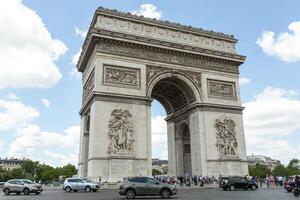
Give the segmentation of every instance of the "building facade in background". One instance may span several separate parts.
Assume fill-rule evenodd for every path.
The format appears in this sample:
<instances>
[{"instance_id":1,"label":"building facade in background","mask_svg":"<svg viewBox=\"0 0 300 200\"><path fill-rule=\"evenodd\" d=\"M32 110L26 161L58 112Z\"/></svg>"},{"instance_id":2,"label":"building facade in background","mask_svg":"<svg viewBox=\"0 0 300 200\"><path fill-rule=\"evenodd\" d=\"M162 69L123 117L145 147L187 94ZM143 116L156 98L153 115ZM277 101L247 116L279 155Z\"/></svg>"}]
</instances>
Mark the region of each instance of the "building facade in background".
<instances>
[{"instance_id":1,"label":"building facade in background","mask_svg":"<svg viewBox=\"0 0 300 200\"><path fill-rule=\"evenodd\" d=\"M271 157L260 155L254 155L252 154L251 156L247 156L247 161L248 159L249 166L256 166L254 165L259 164L266 167L267 168L272 171L273 170L278 166L282 164L281 163L280 160L276 160L271 158Z\"/></svg>"},{"instance_id":2,"label":"building facade in background","mask_svg":"<svg viewBox=\"0 0 300 200\"><path fill-rule=\"evenodd\" d=\"M22 164L26 161L26 159L22 159L10 158L0 158L0 166L2 169L10 171L10 170L15 169L21 168Z\"/></svg>"},{"instance_id":3,"label":"building facade in background","mask_svg":"<svg viewBox=\"0 0 300 200\"><path fill-rule=\"evenodd\" d=\"M233 36L163 21L143 17L108 9L100 8L96 11L83 46L81 55L77 65L78 70L83 73L83 86L82 109L80 110L81 120L80 151L78 169L79 176L110 181L116 181L125 177L139 175L151 175L152 171L151 138L151 103L153 99L158 100L166 110L167 133L168 137L168 175L172 176L187 175L243 175L248 174L248 167L245 142L239 83L239 66L245 61L245 57L237 54L235 47L237 41Z\"/></svg>"}]
</instances>

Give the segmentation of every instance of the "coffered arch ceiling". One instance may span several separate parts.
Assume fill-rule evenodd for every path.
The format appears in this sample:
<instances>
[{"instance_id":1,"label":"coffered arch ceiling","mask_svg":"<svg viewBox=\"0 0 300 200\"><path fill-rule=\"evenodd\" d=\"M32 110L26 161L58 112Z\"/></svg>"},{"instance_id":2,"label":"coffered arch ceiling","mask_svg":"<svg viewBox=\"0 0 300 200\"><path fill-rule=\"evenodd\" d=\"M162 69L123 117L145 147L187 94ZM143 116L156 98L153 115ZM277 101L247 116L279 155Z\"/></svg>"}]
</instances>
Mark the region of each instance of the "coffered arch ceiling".
<instances>
[{"instance_id":1,"label":"coffered arch ceiling","mask_svg":"<svg viewBox=\"0 0 300 200\"><path fill-rule=\"evenodd\" d=\"M177 78L172 77L168 77L161 80L157 82L153 88L151 96L152 98L157 100L158 101L163 105L166 110L167 114L175 113L176 112L187 106L192 103L196 100L195 96L192 90L184 81Z\"/></svg>"}]
</instances>

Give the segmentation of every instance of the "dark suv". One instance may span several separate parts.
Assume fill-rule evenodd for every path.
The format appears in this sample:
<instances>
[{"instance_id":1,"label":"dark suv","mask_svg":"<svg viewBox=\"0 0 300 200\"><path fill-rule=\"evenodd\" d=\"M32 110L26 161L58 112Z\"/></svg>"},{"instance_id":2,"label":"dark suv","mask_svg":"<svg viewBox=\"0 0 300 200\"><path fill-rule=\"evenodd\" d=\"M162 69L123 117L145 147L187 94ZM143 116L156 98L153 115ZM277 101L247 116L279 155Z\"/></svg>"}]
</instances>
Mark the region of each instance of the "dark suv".
<instances>
[{"instance_id":1,"label":"dark suv","mask_svg":"<svg viewBox=\"0 0 300 200\"><path fill-rule=\"evenodd\" d=\"M127 199L132 199L136 196L160 196L165 199L169 198L171 196L176 194L177 192L176 187L173 185L159 182L159 181L153 178L148 177L144 177L140 176L142 177L134 177L125 179L123 183L120 185L119 190L119 194L121 195L125 195Z\"/></svg>"},{"instance_id":2,"label":"dark suv","mask_svg":"<svg viewBox=\"0 0 300 200\"><path fill-rule=\"evenodd\" d=\"M252 180L248 180L242 177L235 176L233 177L223 177L220 181L220 182L219 186L224 190L229 190L242 189L247 190L249 189L254 190L258 188L258 187L257 183Z\"/></svg>"}]
</instances>

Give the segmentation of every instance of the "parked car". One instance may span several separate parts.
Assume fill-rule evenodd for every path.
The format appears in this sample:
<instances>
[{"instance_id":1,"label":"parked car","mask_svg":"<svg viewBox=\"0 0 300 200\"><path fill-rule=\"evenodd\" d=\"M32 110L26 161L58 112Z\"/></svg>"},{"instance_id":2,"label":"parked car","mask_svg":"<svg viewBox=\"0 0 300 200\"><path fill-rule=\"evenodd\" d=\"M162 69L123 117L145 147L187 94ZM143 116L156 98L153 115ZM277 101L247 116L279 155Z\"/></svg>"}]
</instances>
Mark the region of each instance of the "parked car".
<instances>
[{"instance_id":1,"label":"parked car","mask_svg":"<svg viewBox=\"0 0 300 200\"><path fill-rule=\"evenodd\" d=\"M248 180L242 177L234 176L232 177L224 177L220 180L219 187L223 189L224 190L229 190L242 189L246 190L250 189L252 190L256 190L258 187L257 183L252 180Z\"/></svg>"},{"instance_id":2,"label":"parked car","mask_svg":"<svg viewBox=\"0 0 300 200\"><path fill-rule=\"evenodd\" d=\"M40 194L43 190L41 184L39 184L35 183L30 180L26 179L13 179L6 182L3 187L3 191L5 195L9 195L11 193L15 193L18 195L22 193L25 195L29 195L31 193Z\"/></svg>"},{"instance_id":3,"label":"parked car","mask_svg":"<svg viewBox=\"0 0 300 200\"><path fill-rule=\"evenodd\" d=\"M75 178L67 178L64 183L63 188L66 192L70 192L72 191L77 192L79 190L83 190L87 192L92 192L90 191L97 192L98 189L100 189L100 185L95 182L93 182L87 179Z\"/></svg>"},{"instance_id":4,"label":"parked car","mask_svg":"<svg viewBox=\"0 0 300 200\"><path fill-rule=\"evenodd\" d=\"M288 178L284 183L284 187L287 191L288 192L292 192L294 189L296 184L295 181L295 176L289 176Z\"/></svg>"},{"instance_id":5,"label":"parked car","mask_svg":"<svg viewBox=\"0 0 300 200\"><path fill-rule=\"evenodd\" d=\"M123 196L126 196L127 199L132 199L136 196L160 196L165 199L169 198L171 196L176 194L177 192L176 187L173 185L165 183L162 183L155 179L149 177L145 177L139 176L141 177L134 177L125 179L123 183L119 186L119 194Z\"/></svg>"}]
</instances>

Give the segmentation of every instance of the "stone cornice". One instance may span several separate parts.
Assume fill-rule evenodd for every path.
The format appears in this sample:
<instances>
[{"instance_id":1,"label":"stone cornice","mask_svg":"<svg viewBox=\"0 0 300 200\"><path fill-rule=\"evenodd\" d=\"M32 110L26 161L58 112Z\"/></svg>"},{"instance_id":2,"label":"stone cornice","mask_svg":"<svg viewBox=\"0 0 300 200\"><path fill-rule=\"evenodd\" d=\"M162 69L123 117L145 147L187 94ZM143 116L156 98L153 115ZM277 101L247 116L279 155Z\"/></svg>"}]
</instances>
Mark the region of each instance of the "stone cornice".
<instances>
[{"instance_id":1,"label":"stone cornice","mask_svg":"<svg viewBox=\"0 0 300 200\"><path fill-rule=\"evenodd\" d=\"M172 28L180 29L182 30L194 32L200 34L202 34L206 36L215 37L226 39L236 42L237 38L236 40L233 35L226 34L221 32L217 32L194 27L180 24L181 23L175 23L173 22L160 20L149 18L142 16L135 15L128 12L127 13L118 11L118 10L113 9L109 9L101 7L99 7L96 12L106 15L113 15L113 16L125 18L135 20L142 21L146 23L150 23L158 25L165 26Z\"/></svg>"},{"instance_id":2,"label":"stone cornice","mask_svg":"<svg viewBox=\"0 0 300 200\"><path fill-rule=\"evenodd\" d=\"M162 48L129 42L122 41L105 38L95 35L92 36L90 44L86 50L81 54L79 62L77 66L79 71L83 72L86 65L90 56L95 48L96 46L96 51L100 53L107 53L105 54L124 56L146 60L164 62L178 65L189 66L211 70L237 74L240 72L238 66L243 63L245 58L241 57L237 58L232 54L230 58L223 54L219 54L219 56L208 56L207 54L210 50L203 50L203 53L197 52L192 53L192 51L180 51L175 49L177 48L172 49Z\"/></svg>"}]
</instances>

